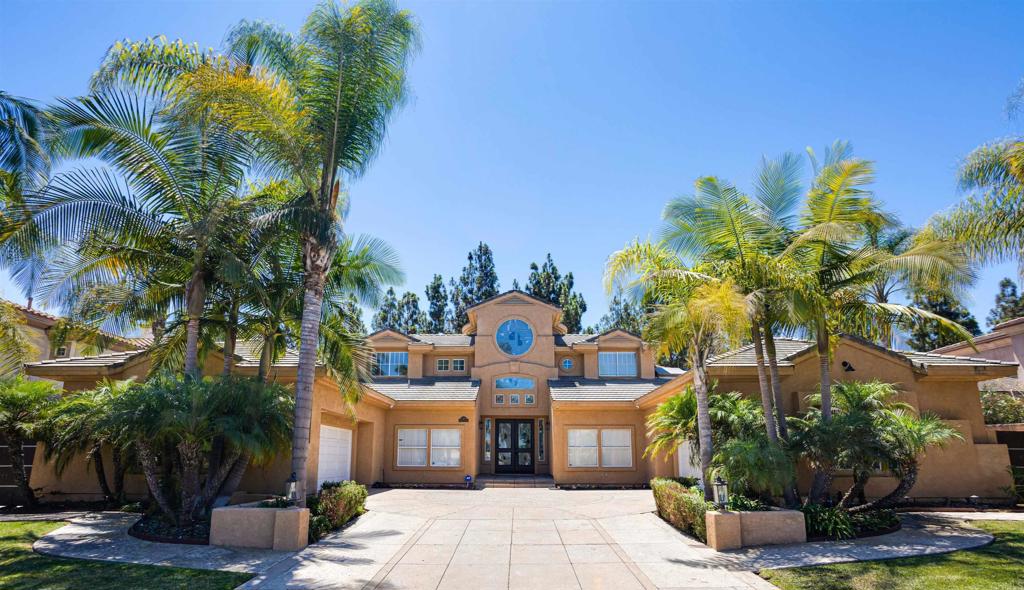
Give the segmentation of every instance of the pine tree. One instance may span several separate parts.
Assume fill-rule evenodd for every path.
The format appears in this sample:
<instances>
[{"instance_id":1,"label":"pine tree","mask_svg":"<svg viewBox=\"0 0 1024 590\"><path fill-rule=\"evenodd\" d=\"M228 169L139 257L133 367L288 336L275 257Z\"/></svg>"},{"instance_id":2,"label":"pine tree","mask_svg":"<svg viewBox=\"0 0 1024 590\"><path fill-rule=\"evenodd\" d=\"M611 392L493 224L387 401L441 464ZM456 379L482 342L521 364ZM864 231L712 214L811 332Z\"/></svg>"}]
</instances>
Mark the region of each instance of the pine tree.
<instances>
[{"instance_id":1,"label":"pine tree","mask_svg":"<svg viewBox=\"0 0 1024 590\"><path fill-rule=\"evenodd\" d=\"M446 331L450 320L450 313L448 309L448 293L441 275L435 274L431 282L426 288L426 296L428 303L428 321L426 325L426 331L434 333L442 333Z\"/></svg>"},{"instance_id":2,"label":"pine tree","mask_svg":"<svg viewBox=\"0 0 1024 590\"><path fill-rule=\"evenodd\" d=\"M393 288L389 288L381 304L373 318L372 323L374 331L378 331L388 329L396 329L400 319L399 314L399 306L397 297Z\"/></svg>"},{"instance_id":3,"label":"pine tree","mask_svg":"<svg viewBox=\"0 0 1024 590\"><path fill-rule=\"evenodd\" d=\"M1018 295L1017 285L1009 278L1003 278L999 284L999 292L995 299L995 306L990 312L986 320L987 327L993 327L999 324L1024 315L1024 303Z\"/></svg>"},{"instance_id":4,"label":"pine tree","mask_svg":"<svg viewBox=\"0 0 1024 590\"><path fill-rule=\"evenodd\" d=\"M598 324L592 328L594 332L601 333L616 329L624 330L640 336L643 332L644 316L642 307L623 297L621 291L616 291L609 305L609 310L607 314L603 315Z\"/></svg>"},{"instance_id":5,"label":"pine tree","mask_svg":"<svg viewBox=\"0 0 1024 590\"><path fill-rule=\"evenodd\" d=\"M398 330L407 334L412 334L424 332L428 324L428 318L426 314L419 309L419 298L415 293L409 292L404 292L398 305Z\"/></svg>"},{"instance_id":6,"label":"pine tree","mask_svg":"<svg viewBox=\"0 0 1024 590\"><path fill-rule=\"evenodd\" d=\"M339 315L350 319L357 333L363 335L367 334L366 327L362 319L362 311L354 295L350 294L343 299L340 305L340 310Z\"/></svg>"},{"instance_id":7,"label":"pine tree","mask_svg":"<svg viewBox=\"0 0 1024 590\"><path fill-rule=\"evenodd\" d=\"M449 295L452 306L452 313L450 331L459 332L468 321L467 310L478 303L498 294L500 286L493 259L493 253L487 244L480 242L476 248L468 253L466 265L463 269L458 281L453 279L449 285Z\"/></svg>"},{"instance_id":8,"label":"pine tree","mask_svg":"<svg viewBox=\"0 0 1024 590\"><path fill-rule=\"evenodd\" d=\"M958 302L942 295L916 294L913 299L914 306L953 321L961 325L974 336L980 335L981 331L977 321L971 313ZM932 321L916 323L910 331L911 335L906 344L915 350L924 352L959 342L961 338L938 330L938 322Z\"/></svg>"},{"instance_id":9,"label":"pine tree","mask_svg":"<svg viewBox=\"0 0 1024 590\"><path fill-rule=\"evenodd\" d=\"M573 292L574 280L572 273L568 273L563 277L560 273L549 252L543 264L539 266L534 262L530 266L531 272L527 281L526 292L538 298L548 301L562 309L562 322L570 332L577 333L582 331L582 317L587 309L586 302L581 294Z\"/></svg>"}]
</instances>

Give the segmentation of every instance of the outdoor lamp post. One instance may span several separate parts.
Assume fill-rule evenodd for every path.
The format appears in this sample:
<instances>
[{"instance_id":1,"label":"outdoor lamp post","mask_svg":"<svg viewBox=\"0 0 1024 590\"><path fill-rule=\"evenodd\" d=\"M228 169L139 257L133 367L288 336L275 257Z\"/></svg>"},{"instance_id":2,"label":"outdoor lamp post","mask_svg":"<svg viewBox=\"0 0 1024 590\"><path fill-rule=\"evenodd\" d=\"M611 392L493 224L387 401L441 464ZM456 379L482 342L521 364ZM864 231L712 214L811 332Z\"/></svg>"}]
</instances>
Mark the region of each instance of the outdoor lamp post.
<instances>
[{"instance_id":1,"label":"outdoor lamp post","mask_svg":"<svg viewBox=\"0 0 1024 590\"><path fill-rule=\"evenodd\" d=\"M713 494L714 502L719 509L725 509L729 502L728 487L727 482L720 476L715 478L713 485Z\"/></svg>"},{"instance_id":2,"label":"outdoor lamp post","mask_svg":"<svg viewBox=\"0 0 1024 590\"><path fill-rule=\"evenodd\" d=\"M296 473L292 472L290 476L286 481L285 492L285 497L292 502L297 502L298 498L297 491L297 480Z\"/></svg>"}]
</instances>

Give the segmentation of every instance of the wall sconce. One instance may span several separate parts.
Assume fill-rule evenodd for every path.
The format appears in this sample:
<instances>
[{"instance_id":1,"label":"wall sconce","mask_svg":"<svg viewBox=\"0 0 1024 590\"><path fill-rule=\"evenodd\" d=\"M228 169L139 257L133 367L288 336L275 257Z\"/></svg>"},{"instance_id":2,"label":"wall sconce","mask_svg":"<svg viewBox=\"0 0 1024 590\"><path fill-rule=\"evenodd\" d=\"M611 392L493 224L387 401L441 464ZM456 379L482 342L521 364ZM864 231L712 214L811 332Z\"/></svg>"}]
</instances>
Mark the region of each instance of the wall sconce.
<instances>
[{"instance_id":1,"label":"wall sconce","mask_svg":"<svg viewBox=\"0 0 1024 590\"><path fill-rule=\"evenodd\" d=\"M459 423L467 423L469 422L469 418L465 416L461 416L458 420Z\"/></svg>"},{"instance_id":2,"label":"wall sconce","mask_svg":"<svg viewBox=\"0 0 1024 590\"><path fill-rule=\"evenodd\" d=\"M852 364L847 361L842 361L841 365L842 365L844 371L847 372L853 372L856 370L855 369Z\"/></svg>"}]
</instances>

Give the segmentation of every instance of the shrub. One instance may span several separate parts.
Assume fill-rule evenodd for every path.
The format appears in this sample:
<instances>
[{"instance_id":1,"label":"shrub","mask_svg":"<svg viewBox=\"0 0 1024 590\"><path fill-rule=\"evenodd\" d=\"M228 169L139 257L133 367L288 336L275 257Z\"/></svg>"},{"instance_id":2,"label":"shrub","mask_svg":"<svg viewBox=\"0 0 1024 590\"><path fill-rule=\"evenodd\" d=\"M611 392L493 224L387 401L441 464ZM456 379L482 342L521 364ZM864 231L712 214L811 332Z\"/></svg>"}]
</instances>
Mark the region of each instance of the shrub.
<instances>
[{"instance_id":1,"label":"shrub","mask_svg":"<svg viewBox=\"0 0 1024 590\"><path fill-rule=\"evenodd\" d=\"M878 510L851 514L849 515L852 526L857 536L893 529L901 523L893 510Z\"/></svg>"},{"instance_id":2,"label":"shrub","mask_svg":"<svg viewBox=\"0 0 1024 590\"><path fill-rule=\"evenodd\" d=\"M310 511L310 519L309 534L310 542L315 542L328 533L340 528L353 518L365 512L365 504L368 494L366 487L355 482L348 481L344 482L325 482L316 496L307 497L307 507Z\"/></svg>"},{"instance_id":3,"label":"shrub","mask_svg":"<svg viewBox=\"0 0 1024 590\"><path fill-rule=\"evenodd\" d=\"M651 488L654 495L659 516L677 528L692 535L701 541L706 543L706 532L705 515L708 510L714 510L714 505L704 499L703 492L696 488L688 488L673 479L657 478L650 482Z\"/></svg>"},{"instance_id":4,"label":"shrub","mask_svg":"<svg viewBox=\"0 0 1024 590\"><path fill-rule=\"evenodd\" d=\"M740 494L730 494L727 509L734 511L767 511L771 509L766 503L758 499L753 499Z\"/></svg>"},{"instance_id":5,"label":"shrub","mask_svg":"<svg viewBox=\"0 0 1024 590\"><path fill-rule=\"evenodd\" d=\"M809 537L824 537L834 540L838 540L855 537L855 531L851 516L843 509L836 507L828 507L816 504L812 504L800 508L805 516L805 526Z\"/></svg>"},{"instance_id":6,"label":"shrub","mask_svg":"<svg viewBox=\"0 0 1024 590\"><path fill-rule=\"evenodd\" d=\"M982 392L981 397L984 419L986 424L1004 424L1024 422L1024 397L1007 392Z\"/></svg>"}]
</instances>

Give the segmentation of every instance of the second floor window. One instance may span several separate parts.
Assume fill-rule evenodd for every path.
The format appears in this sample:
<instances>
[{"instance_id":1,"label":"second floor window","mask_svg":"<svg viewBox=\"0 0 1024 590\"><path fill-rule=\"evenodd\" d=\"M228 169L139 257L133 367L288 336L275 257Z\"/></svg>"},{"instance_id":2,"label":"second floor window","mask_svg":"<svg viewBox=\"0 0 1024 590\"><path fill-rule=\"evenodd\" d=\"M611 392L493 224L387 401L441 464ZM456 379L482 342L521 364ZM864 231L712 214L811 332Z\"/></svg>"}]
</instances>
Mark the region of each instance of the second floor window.
<instances>
[{"instance_id":1,"label":"second floor window","mask_svg":"<svg viewBox=\"0 0 1024 590\"><path fill-rule=\"evenodd\" d=\"M635 352L598 352L599 368L599 376L604 377L635 377L637 374L637 361Z\"/></svg>"},{"instance_id":2,"label":"second floor window","mask_svg":"<svg viewBox=\"0 0 1024 590\"><path fill-rule=\"evenodd\" d=\"M458 358L452 360L452 370L458 372L465 371L465 359Z\"/></svg>"},{"instance_id":3,"label":"second floor window","mask_svg":"<svg viewBox=\"0 0 1024 590\"><path fill-rule=\"evenodd\" d=\"M379 352L375 354L376 362L372 370L372 376L393 377L406 376L408 371L408 352Z\"/></svg>"},{"instance_id":4,"label":"second floor window","mask_svg":"<svg viewBox=\"0 0 1024 590\"><path fill-rule=\"evenodd\" d=\"M446 372L450 370L450 359L436 359L436 370L439 372Z\"/></svg>"}]
</instances>

